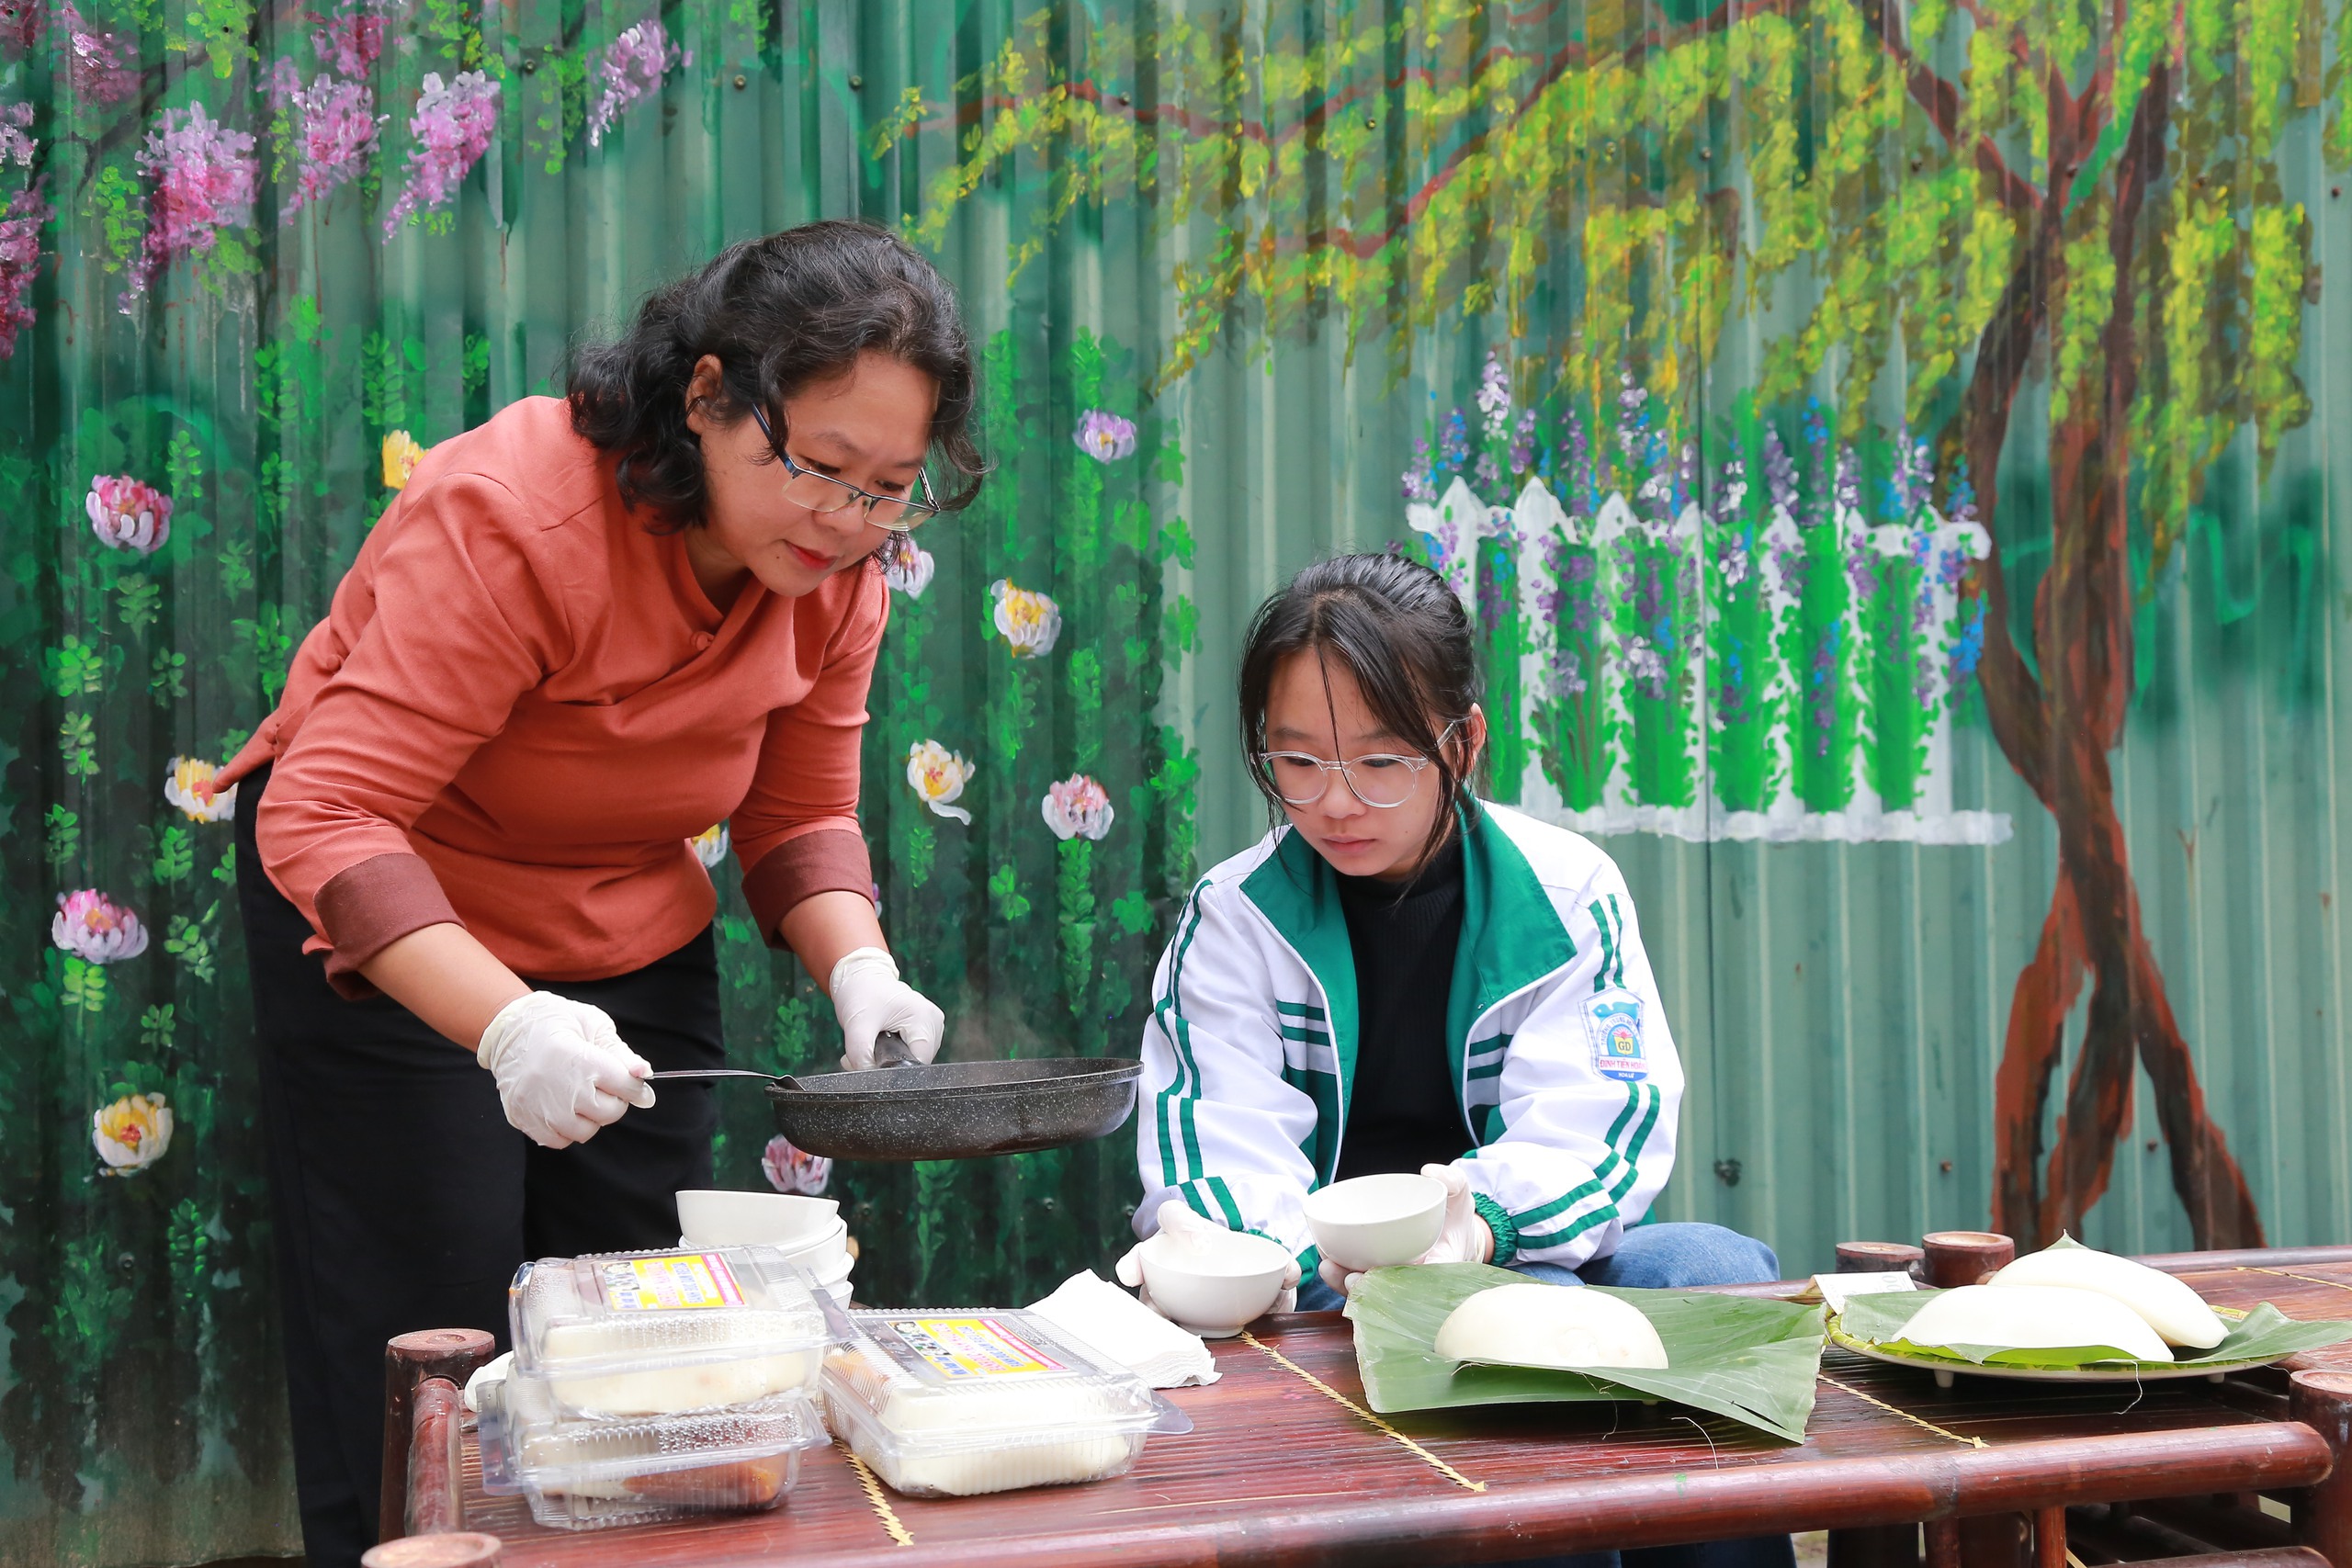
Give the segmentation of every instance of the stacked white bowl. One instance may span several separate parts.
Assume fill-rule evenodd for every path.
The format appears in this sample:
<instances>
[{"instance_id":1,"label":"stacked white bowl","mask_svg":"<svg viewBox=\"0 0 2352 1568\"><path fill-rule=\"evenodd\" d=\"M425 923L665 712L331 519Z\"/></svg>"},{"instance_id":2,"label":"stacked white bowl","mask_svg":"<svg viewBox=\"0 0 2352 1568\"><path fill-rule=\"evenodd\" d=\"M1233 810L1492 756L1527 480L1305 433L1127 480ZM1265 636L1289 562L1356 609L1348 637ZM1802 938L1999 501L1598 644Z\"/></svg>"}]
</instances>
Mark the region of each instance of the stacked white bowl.
<instances>
[{"instance_id":1,"label":"stacked white bowl","mask_svg":"<svg viewBox=\"0 0 2352 1568\"><path fill-rule=\"evenodd\" d=\"M855 1260L849 1250L846 1222L839 1216L837 1200L746 1190L687 1190L676 1193L682 1247L762 1246L779 1249L788 1260L808 1272L815 1283L841 1305L847 1306L851 1292L849 1279Z\"/></svg>"}]
</instances>

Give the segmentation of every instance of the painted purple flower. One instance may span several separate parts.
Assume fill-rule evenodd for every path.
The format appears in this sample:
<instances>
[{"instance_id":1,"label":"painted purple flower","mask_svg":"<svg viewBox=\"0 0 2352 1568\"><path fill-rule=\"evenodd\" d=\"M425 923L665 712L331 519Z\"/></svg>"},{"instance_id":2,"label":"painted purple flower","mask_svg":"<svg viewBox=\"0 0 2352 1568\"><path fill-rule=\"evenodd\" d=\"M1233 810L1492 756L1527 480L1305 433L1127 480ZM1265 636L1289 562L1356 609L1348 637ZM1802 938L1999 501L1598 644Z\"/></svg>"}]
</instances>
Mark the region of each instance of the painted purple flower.
<instances>
[{"instance_id":1,"label":"painted purple flower","mask_svg":"<svg viewBox=\"0 0 2352 1568\"><path fill-rule=\"evenodd\" d=\"M602 89L587 118L590 146L599 146L605 131L631 107L657 92L668 72L691 62L691 58L671 41L661 21L649 18L624 30L606 49L597 72Z\"/></svg>"},{"instance_id":2,"label":"painted purple flower","mask_svg":"<svg viewBox=\"0 0 2352 1568\"><path fill-rule=\"evenodd\" d=\"M1404 499L1409 502L1433 503L1439 495L1434 481L1430 445L1427 435L1417 439L1413 466L1406 469L1400 477L1400 485Z\"/></svg>"},{"instance_id":3,"label":"painted purple flower","mask_svg":"<svg viewBox=\"0 0 2352 1568\"><path fill-rule=\"evenodd\" d=\"M283 103L294 112L296 154L293 185L281 211L281 221L290 219L302 206L323 199L361 173L376 145L379 126L389 117L376 115L373 90L362 81L343 81L322 73L308 89L294 85L283 93Z\"/></svg>"},{"instance_id":4,"label":"painted purple flower","mask_svg":"<svg viewBox=\"0 0 2352 1568\"><path fill-rule=\"evenodd\" d=\"M313 51L322 62L331 62L343 76L354 78L367 75L381 54L387 19L375 3L339 9L330 17L311 17L318 25L311 34Z\"/></svg>"},{"instance_id":5,"label":"painted purple flower","mask_svg":"<svg viewBox=\"0 0 2352 1568\"><path fill-rule=\"evenodd\" d=\"M104 107L129 96L136 89L139 76L134 65L125 65L126 55L135 63L136 45L113 33L87 26L75 6L69 3L60 7L60 28L65 38L68 79L74 94L94 107Z\"/></svg>"},{"instance_id":6,"label":"painted purple flower","mask_svg":"<svg viewBox=\"0 0 2352 1568\"><path fill-rule=\"evenodd\" d=\"M1493 494L1500 486L1500 478L1493 454L1489 452L1482 452L1476 460L1473 472L1474 486L1483 493Z\"/></svg>"},{"instance_id":7,"label":"painted purple flower","mask_svg":"<svg viewBox=\"0 0 2352 1568\"><path fill-rule=\"evenodd\" d=\"M1107 463L1125 458L1136 451L1137 433L1133 422L1106 411L1090 410L1080 418L1073 438L1079 448L1099 462Z\"/></svg>"},{"instance_id":8,"label":"painted purple flower","mask_svg":"<svg viewBox=\"0 0 2352 1568\"><path fill-rule=\"evenodd\" d=\"M0 164L12 161L20 166L29 166L40 143L29 132L34 114L33 105L28 101L0 107Z\"/></svg>"},{"instance_id":9,"label":"painted purple flower","mask_svg":"<svg viewBox=\"0 0 2352 1568\"><path fill-rule=\"evenodd\" d=\"M1796 478L1795 466L1776 428L1767 424L1765 432L1764 465L1766 479L1773 505L1794 515L1796 498Z\"/></svg>"},{"instance_id":10,"label":"painted purple flower","mask_svg":"<svg viewBox=\"0 0 2352 1568\"><path fill-rule=\"evenodd\" d=\"M209 254L215 248L220 230L249 223L257 178L254 137L212 119L200 103L184 110L165 109L135 160L153 183L142 256L135 265L124 308L151 283L155 274L181 254Z\"/></svg>"},{"instance_id":11,"label":"painted purple flower","mask_svg":"<svg viewBox=\"0 0 2352 1568\"><path fill-rule=\"evenodd\" d=\"M1439 453L1441 468L1448 471L1458 474L1469 465L1469 446L1466 424L1462 412L1458 408L1452 411L1441 432Z\"/></svg>"},{"instance_id":12,"label":"painted purple flower","mask_svg":"<svg viewBox=\"0 0 2352 1568\"><path fill-rule=\"evenodd\" d=\"M1513 474L1526 473L1533 460L1535 446L1535 414L1532 408L1523 411L1514 432L1509 453L1509 461Z\"/></svg>"},{"instance_id":13,"label":"painted purple flower","mask_svg":"<svg viewBox=\"0 0 2352 1568\"><path fill-rule=\"evenodd\" d=\"M95 476L85 509L98 539L110 547L133 551L142 556L151 555L168 540L173 501L152 487L130 476Z\"/></svg>"},{"instance_id":14,"label":"painted purple flower","mask_svg":"<svg viewBox=\"0 0 2352 1568\"><path fill-rule=\"evenodd\" d=\"M0 0L0 45L14 52L29 52L38 42L44 25L44 19L40 0Z\"/></svg>"},{"instance_id":15,"label":"painted purple flower","mask_svg":"<svg viewBox=\"0 0 2352 1568\"><path fill-rule=\"evenodd\" d=\"M457 73L446 85L438 73L427 73L408 129L415 142L408 155L404 186L384 221L384 235L388 241L401 223L419 212L438 209L452 199L464 178L486 150L497 119L501 89L498 83L479 71Z\"/></svg>"},{"instance_id":16,"label":"painted purple flower","mask_svg":"<svg viewBox=\"0 0 2352 1568\"><path fill-rule=\"evenodd\" d=\"M136 957L147 949L147 932L133 912L95 889L83 889L57 897L58 911L52 919L51 935L55 946L90 964L104 964Z\"/></svg>"},{"instance_id":17,"label":"painted purple flower","mask_svg":"<svg viewBox=\"0 0 2352 1568\"><path fill-rule=\"evenodd\" d=\"M1974 492L1968 473L1966 460L1963 457L1958 463L1947 485L1947 510L1949 517L1955 523L1973 525L1978 522Z\"/></svg>"},{"instance_id":18,"label":"painted purple flower","mask_svg":"<svg viewBox=\"0 0 2352 1568\"><path fill-rule=\"evenodd\" d=\"M35 313L27 300L39 264L40 230L54 214L43 196L43 182L36 181L34 185L15 194L5 208L0 208L0 359L11 358L19 332L32 323Z\"/></svg>"},{"instance_id":19,"label":"painted purple flower","mask_svg":"<svg viewBox=\"0 0 2352 1568\"><path fill-rule=\"evenodd\" d=\"M1500 437L1507 427L1512 404L1508 372L1496 353L1490 351L1485 365L1476 402L1483 417L1486 434L1490 438Z\"/></svg>"},{"instance_id":20,"label":"painted purple flower","mask_svg":"<svg viewBox=\"0 0 2352 1568\"><path fill-rule=\"evenodd\" d=\"M814 1197L822 1194L829 1184L832 1162L828 1158L803 1152L780 1134L769 1139L762 1156L763 1172L776 1191Z\"/></svg>"}]
</instances>

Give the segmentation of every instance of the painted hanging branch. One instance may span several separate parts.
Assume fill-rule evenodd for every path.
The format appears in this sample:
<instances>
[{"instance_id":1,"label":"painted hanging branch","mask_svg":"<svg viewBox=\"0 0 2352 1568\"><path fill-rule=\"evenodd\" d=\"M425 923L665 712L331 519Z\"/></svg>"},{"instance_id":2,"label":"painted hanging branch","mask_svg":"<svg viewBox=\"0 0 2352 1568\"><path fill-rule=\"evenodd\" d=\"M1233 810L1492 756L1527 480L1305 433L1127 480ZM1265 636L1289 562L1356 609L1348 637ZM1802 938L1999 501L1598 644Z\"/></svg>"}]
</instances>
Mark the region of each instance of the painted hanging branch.
<instances>
[{"instance_id":1,"label":"painted hanging branch","mask_svg":"<svg viewBox=\"0 0 2352 1568\"><path fill-rule=\"evenodd\" d=\"M2262 1229L2245 1180L2210 1114L2143 925L2109 770L2132 692L2132 613L2179 539L2212 461L2250 425L2264 463L2310 408L2296 374L2305 303L2317 296L2305 214L2281 194L2277 149L2288 121L2340 96L2346 40L2324 74L2316 12L2255 0L1792 0L1669 24L1658 6L1584 7L1584 35L1561 45L1551 6L1521 17L1464 0L1428 0L1385 23L1336 24L1311 49L1260 22L1048 31L1043 18L962 85L952 111L910 99L874 137L876 155L926 126L957 131L956 156L931 176L922 231L934 238L984 185L1046 167L1044 221L1018 226L1017 262L1080 203L1144 198L1189 241L1170 268L1183 322L1162 374L1180 377L1229 331L1261 342L1334 312L1402 367L1419 328L1498 309L1520 344L1513 383L1559 381L1596 403L1625 363L1658 395L1690 403L1731 312L1803 290L1816 302L1800 326L1765 340L1756 392L1766 404L1835 377L1835 406L1860 421L1900 335L1906 423L1935 431L1946 482L1972 481L1996 543L1979 570L1988 606L1980 682L1997 743L2058 825L2060 864L2039 949L2017 980L1998 1090L1996 1225L2035 1240L2078 1223L2104 1190L2139 1064L2151 1077L2179 1192L2200 1246L2254 1242ZM1996 512L2001 457L2015 440L2042 443L2052 484L2045 518ZM2033 591L2030 650L2015 642L2004 551L2046 528L2052 562ZM2087 987L2087 1025L2053 1149L2040 1133L2069 1016ZM2013 431L2011 415L2029 373L2049 378L2047 427ZM1532 343L1531 301L1548 288L1564 335ZM2352 127L2336 103L2324 138L2331 164L2352 156Z\"/></svg>"}]
</instances>

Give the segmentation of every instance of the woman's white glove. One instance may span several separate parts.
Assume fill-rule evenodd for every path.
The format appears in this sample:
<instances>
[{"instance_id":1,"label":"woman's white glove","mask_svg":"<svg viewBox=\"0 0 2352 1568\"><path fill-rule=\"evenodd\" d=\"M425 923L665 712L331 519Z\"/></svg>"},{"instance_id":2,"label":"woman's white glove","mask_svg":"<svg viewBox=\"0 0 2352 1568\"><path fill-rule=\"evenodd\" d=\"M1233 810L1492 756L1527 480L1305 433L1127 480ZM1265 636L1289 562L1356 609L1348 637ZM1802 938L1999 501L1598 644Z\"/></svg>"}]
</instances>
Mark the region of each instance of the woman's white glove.
<instances>
[{"instance_id":1,"label":"woman's white glove","mask_svg":"<svg viewBox=\"0 0 2352 1568\"><path fill-rule=\"evenodd\" d=\"M1181 1197L1165 1200L1157 1213L1155 1235L1165 1233L1178 1236L1219 1235L1229 1228L1198 1215ZM1146 1284L1141 1258L1142 1249L1150 1238L1129 1248L1114 1268L1115 1278L1124 1285L1137 1290L1142 1303L1159 1313ZM1295 1258L1289 1262L1283 1290L1269 1311L1283 1312L1294 1311L1301 1271Z\"/></svg>"},{"instance_id":2,"label":"woman's white glove","mask_svg":"<svg viewBox=\"0 0 2352 1568\"><path fill-rule=\"evenodd\" d=\"M842 956L832 969L827 988L843 1032L842 1069L855 1072L875 1066L875 1040L879 1033L894 1030L904 1037L917 1062L929 1063L937 1055L944 1035L944 1012L930 1000L900 980L896 961L881 948L863 946Z\"/></svg>"},{"instance_id":3,"label":"woman's white glove","mask_svg":"<svg viewBox=\"0 0 2352 1568\"><path fill-rule=\"evenodd\" d=\"M1464 1173L1455 1166L1432 1164L1423 1166L1420 1174L1438 1181L1446 1189L1446 1201L1439 1237L1426 1252L1413 1261L1414 1265L1461 1262L1486 1263L1493 1258L1494 1235L1475 1207L1475 1197ZM1350 1295L1363 1273L1347 1271L1328 1258L1318 1265L1318 1278L1343 1296Z\"/></svg>"},{"instance_id":4,"label":"woman's white glove","mask_svg":"<svg viewBox=\"0 0 2352 1568\"><path fill-rule=\"evenodd\" d=\"M478 1061L493 1074L508 1122L542 1146L559 1149L591 1138L598 1129L617 1120L630 1107L650 1108L656 1102L653 1088L643 1081L651 1066L623 1043L608 1014L551 992L534 990L507 1004L490 1022L476 1051Z\"/></svg>"}]
</instances>

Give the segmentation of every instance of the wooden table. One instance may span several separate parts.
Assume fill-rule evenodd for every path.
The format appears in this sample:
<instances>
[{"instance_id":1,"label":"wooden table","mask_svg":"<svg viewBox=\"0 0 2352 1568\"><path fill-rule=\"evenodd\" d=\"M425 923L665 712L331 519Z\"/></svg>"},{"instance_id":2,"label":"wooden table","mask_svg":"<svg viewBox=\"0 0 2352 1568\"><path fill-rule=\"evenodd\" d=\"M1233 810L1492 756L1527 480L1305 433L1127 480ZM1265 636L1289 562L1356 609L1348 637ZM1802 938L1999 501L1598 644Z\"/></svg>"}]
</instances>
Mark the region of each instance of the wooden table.
<instances>
[{"instance_id":1,"label":"wooden table","mask_svg":"<svg viewBox=\"0 0 2352 1568\"><path fill-rule=\"evenodd\" d=\"M460 1486L440 1480L457 1427L443 1383L421 1393L409 1516L425 1529L458 1527L503 1538L506 1568L598 1568L610 1562L716 1565L771 1562L902 1568L1146 1568L1152 1564L1381 1565L1509 1561L1562 1552L1828 1529L1839 1568L1877 1568L1917 1554L1921 1523L1930 1568L2066 1568L2068 1507L2074 1505L2078 1561L2098 1562L2227 1546L2245 1563L2323 1565L2296 1538L2352 1568L2352 1472L2330 1482L2333 1455L2352 1441L2352 1346L2298 1359L2293 1367L2318 1371L2290 1391L2285 1371L2229 1381L2068 1388L1968 1379L1939 1392L1928 1375L1828 1350L1806 1443L1782 1445L1728 1420L1639 1404L1530 1405L1375 1416L1363 1403L1346 1322L1329 1314L1264 1319L1252 1334L1214 1345L1222 1382L1170 1393L1195 1419L1193 1434L1151 1438L1135 1472L1113 1482L967 1499L920 1501L889 1493L837 1448L808 1454L797 1490L780 1511L581 1533L538 1529L520 1498L482 1495L470 1433L456 1442ZM2352 1248L2337 1259L2170 1264L2217 1304L2274 1302L2292 1317L2352 1317ZM2172 1498L2120 1521L2085 1505ZM2256 1494L2292 1499L2294 1526L2257 1511Z\"/></svg>"}]
</instances>

